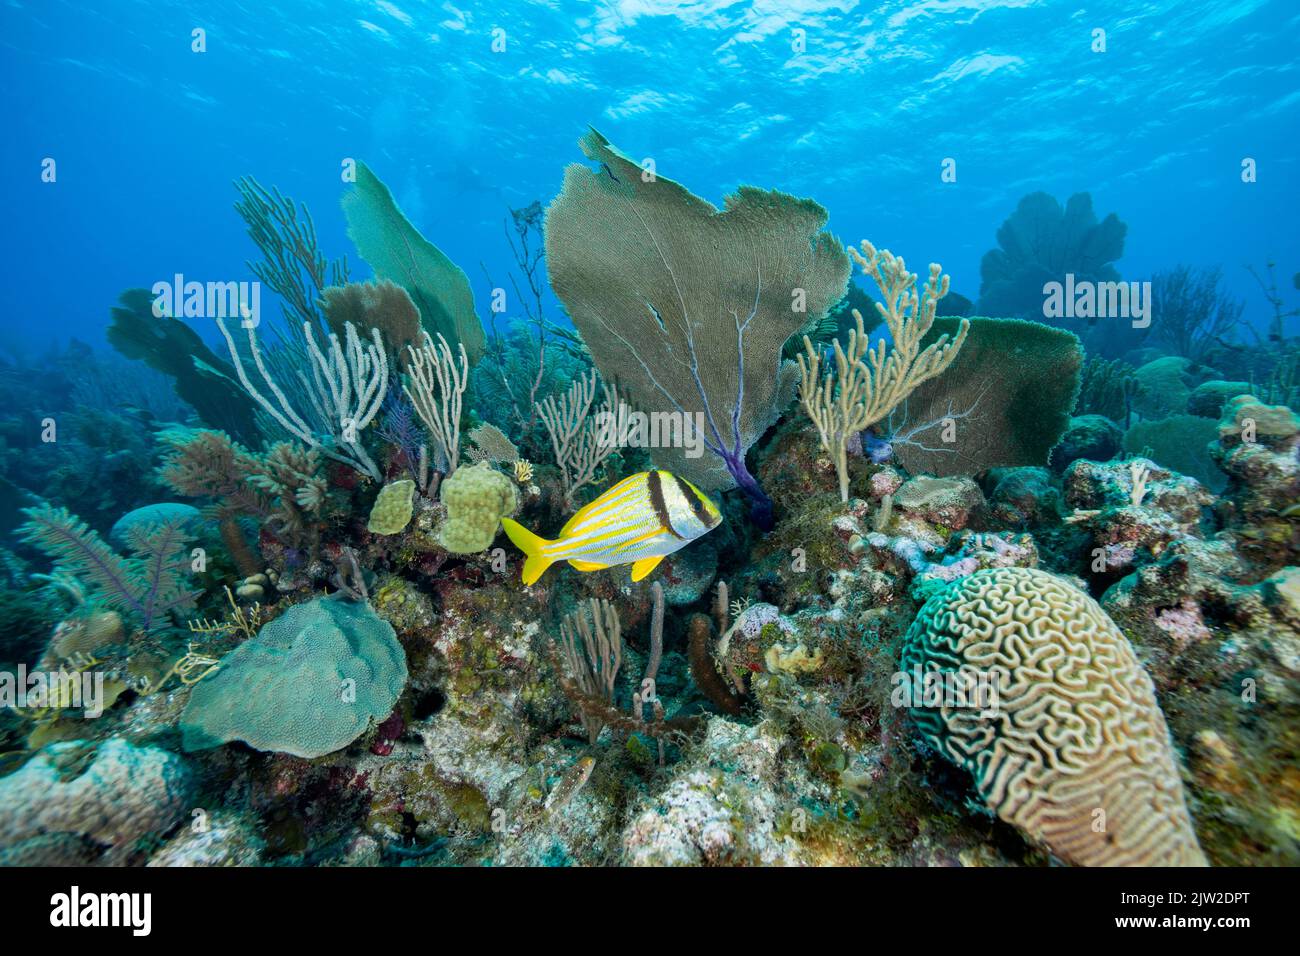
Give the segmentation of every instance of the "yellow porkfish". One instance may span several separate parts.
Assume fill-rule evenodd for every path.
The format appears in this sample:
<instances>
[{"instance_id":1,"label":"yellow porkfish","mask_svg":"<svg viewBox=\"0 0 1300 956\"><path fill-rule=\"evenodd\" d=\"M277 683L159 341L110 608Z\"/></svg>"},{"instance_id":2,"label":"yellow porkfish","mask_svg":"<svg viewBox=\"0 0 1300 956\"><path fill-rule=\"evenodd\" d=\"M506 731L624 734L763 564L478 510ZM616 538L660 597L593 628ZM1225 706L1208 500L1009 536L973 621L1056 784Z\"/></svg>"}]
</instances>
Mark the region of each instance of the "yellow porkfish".
<instances>
[{"instance_id":1,"label":"yellow porkfish","mask_svg":"<svg viewBox=\"0 0 1300 956\"><path fill-rule=\"evenodd\" d=\"M719 525L722 516L712 501L689 482L666 471L649 471L632 475L610 488L571 517L555 540L543 539L509 518L501 520L509 539L527 556L522 573L523 584L531 585L556 561L566 560L579 571L587 572L624 564L632 564L631 581L638 581L647 576L664 558Z\"/></svg>"}]
</instances>

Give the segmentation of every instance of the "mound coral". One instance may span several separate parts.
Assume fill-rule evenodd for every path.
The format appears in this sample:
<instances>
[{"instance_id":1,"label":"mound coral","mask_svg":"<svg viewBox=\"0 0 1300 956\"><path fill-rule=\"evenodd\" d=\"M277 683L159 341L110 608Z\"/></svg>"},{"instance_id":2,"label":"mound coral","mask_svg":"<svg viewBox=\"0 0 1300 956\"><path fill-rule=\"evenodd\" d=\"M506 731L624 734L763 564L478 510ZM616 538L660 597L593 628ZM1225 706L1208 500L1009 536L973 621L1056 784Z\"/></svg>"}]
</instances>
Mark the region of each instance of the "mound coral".
<instances>
[{"instance_id":1,"label":"mound coral","mask_svg":"<svg viewBox=\"0 0 1300 956\"><path fill-rule=\"evenodd\" d=\"M584 154L600 168L574 163L566 169L563 190L548 209L545 234L548 265L553 287L587 344L604 381L617 383L631 404L643 410L676 413L693 424L702 419L701 439L712 455L690 459L682 447L653 449L655 464L687 478L707 492L739 486L751 500L755 523L770 528L772 504L746 466L745 453L792 401L798 368L780 358L786 341L843 298L850 266L840 242L826 231L827 211L812 201L746 186L727 198L721 211L675 182L646 172L593 129L579 142Z\"/></svg>"},{"instance_id":2,"label":"mound coral","mask_svg":"<svg viewBox=\"0 0 1300 956\"><path fill-rule=\"evenodd\" d=\"M404 530L411 519L413 511L414 481L407 479L387 483L379 493L369 515L367 529L374 534L387 535L397 534Z\"/></svg>"},{"instance_id":3,"label":"mound coral","mask_svg":"<svg viewBox=\"0 0 1300 956\"><path fill-rule=\"evenodd\" d=\"M1037 569L1005 568L979 571L945 588L925 604L905 637L901 668L988 681L997 689L992 710L943 706L918 706L911 711L925 738L973 775L977 789L993 811L1070 863L1086 865L1205 865L1192 825L1165 720L1156 700L1153 685L1122 632L1090 597L1058 577Z\"/></svg>"},{"instance_id":4,"label":"mound coral","mask_svg":"<svg viewBox=\"0 0 1300 956\"><path fill-rule=\"evenodd\" d=\"M315 758L346 746L366 731L372 722L389 716L407 680L405 655L392 627L376 615L369 605L332 598L319 598L293 607L223 658L217 671L194 686L180 722L185 750L201 750L239 739L258 749Z\"/></svg>"},{"instance_id":5,"label":"mound coral","mask_svg":"<svg viewBox=\"0 0 1300 956\"><path fill-rule=\"evenodd\" d=\"M1124 451L1132 455L1146 455L1159 465L1195 478L1212 491L1219 492L1227 485L1227 478L1211 459L1208 447L1218 436L1218 423L1216 419L1184 414L1134 423L1124 435L1123 444Z\"/></svg>"},{"instance_id":6,"label":"mound coral","mask_svg":"<svg viewBox=\"0 0 1300 956\"><path fill-rule=\"evenodd\" d=\"M128 536L132 528L148 528L175 522L190 528L197 528L201 523L199 510L187 504L165 502L143 506L129 511L116 521L109 532L109 538L120 544L128 543Z\"/></svg>"},{"instance_id":7,"label":"mound coral","mask_svg":"<svg viewBox=\"0 0 1300 956\"><path fill-rule=\"evenodd\" d=\"M516 509L518 501L514 485L506 476L496 471L485 461L475 465L461 468L442 483L440 496L447 509L447 517L439 536L439 543L449 551L465 554L479 552L489 547L499 530L501 517L509 515Z\"/></svg>"}]
</instances>

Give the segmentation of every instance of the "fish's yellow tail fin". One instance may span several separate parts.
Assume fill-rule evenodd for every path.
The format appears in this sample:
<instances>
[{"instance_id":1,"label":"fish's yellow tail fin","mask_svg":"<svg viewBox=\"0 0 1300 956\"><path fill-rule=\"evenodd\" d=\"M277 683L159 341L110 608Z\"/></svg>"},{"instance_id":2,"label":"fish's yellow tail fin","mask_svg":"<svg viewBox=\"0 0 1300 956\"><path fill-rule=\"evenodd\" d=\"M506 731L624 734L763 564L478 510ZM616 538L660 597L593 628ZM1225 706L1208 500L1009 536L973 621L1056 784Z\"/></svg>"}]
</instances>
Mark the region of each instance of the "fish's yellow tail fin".
<instances>
[{"instance_id":1,"label":"fish's yellow tail fin","mask_svg":"<svg viewBox=\"0 0 1300 956\"><path fill-rule=\"evenodd\" d=\"M502 525L512 543L526 555L522 573L522 580L525 585L533 585L555 560L542 554L543 547L551 543L530 531L512 519L502 518Z\"/></svg>"}]
</instances>

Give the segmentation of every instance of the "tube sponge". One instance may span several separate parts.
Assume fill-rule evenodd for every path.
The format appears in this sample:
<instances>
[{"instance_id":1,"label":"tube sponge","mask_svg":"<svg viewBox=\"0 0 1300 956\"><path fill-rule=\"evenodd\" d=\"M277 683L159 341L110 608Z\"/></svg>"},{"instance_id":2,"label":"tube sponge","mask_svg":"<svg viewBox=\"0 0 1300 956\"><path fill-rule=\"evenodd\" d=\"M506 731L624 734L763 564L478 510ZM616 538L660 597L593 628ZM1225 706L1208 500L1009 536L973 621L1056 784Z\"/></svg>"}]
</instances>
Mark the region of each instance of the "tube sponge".
<instances>
[{"instance_id":1,"label":"tube sponge","mask_svg":"<svg viewBox=\"0 0 1300 956\"><path fill-rule=\"evenodd\" d=\"M240 739L256 749L314 758L345 747L367 730L372 720L381 720L391 713L407 679L405 656L392 628L367 605L334 598L319 598L293 607L223 658L216 673L195 685L180 722L185 750L195 751Z\"/></svg>"},{"instance_id":2,"label":"tube sponge","mask_svg":"<svg viewBox=\"0 0 1300 956\"><path fill-rule=\"evenodd\" d=\"M450 552L463 554L481 552L491 545L500 526L500 518L514 512L518 503L514 485L509 478L493 469L486 461L472 466L459 468L441 483L441 499L447 509L447 519L441 528L439 543Z\"/></svg>"},{"instance_id":3,"label":"tube sponge","mask_svg":"<svg viewBox=\"0 0 1300 956\"><path fill-rule=\"evenodd\" d=\"M911 712L924 737L973 776L977 789L992 810L1064 860L1081 865L1206 865L1191 822L1165 719L1156 700L1152 681L1139 663L1126 637L1093 599L1065 581L1038 569L1005 568L977 571L933 596L923 607L905 637L901 663L905 674L934 672L986 681L997 689L993 707L916 706Z\"/></svg>"}]
</instances>

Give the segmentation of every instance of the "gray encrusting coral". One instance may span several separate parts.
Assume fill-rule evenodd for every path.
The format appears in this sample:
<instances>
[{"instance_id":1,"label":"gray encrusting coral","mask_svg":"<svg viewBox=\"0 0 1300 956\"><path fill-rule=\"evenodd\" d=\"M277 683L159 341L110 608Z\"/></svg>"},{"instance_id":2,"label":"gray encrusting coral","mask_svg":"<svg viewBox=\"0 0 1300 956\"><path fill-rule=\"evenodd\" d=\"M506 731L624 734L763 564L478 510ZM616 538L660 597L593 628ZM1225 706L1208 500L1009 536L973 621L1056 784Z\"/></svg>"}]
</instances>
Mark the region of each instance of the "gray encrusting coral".
<instances>
[{"instance_id":1,"label":"gray encrusting coral","mask_svg":"<svg viewBox=\"0 0 1300 956\"><path fill-rule=\"evenodd\" d=\"M1171 271L1160 334L1130 328L1111 342L1089 322L1042 321L1043 285L1069 271L1088 281L1114 282L1127 228L1113 214L1098 222L1088 197L1026 196L985 258L979 307L952 291L941 265L912 273L901 256L865 240L847 251L814 200L743 185L717 206L629 158L591 129L556 198L512 210L505 225L521 322L499 329L496 310L479 320L466 273L420 233L368 165L343 190L348 233L373 279L327 249L304 205L245 179L237 207L262 258L250 267L282 301L282 322L221 323L222 358L177 316L150 323L143 291L124 295L110 337L149 382L150 415L110 412L110 399L54 408L64 437L0 457L4 514L17 533L0 548L0 863L198 865L1245 865L1300 864L1300 435L1294 339L1256 347L1232 338L1238 312L1211 272ZM35 371L5 366L0 400L35 388ZM61 375L114 378L71 353ZM853 263L878 286L879 302L848 282ZM42 680L21 690L7 676L20 666Z\"/></svg>"}]
</instances>

